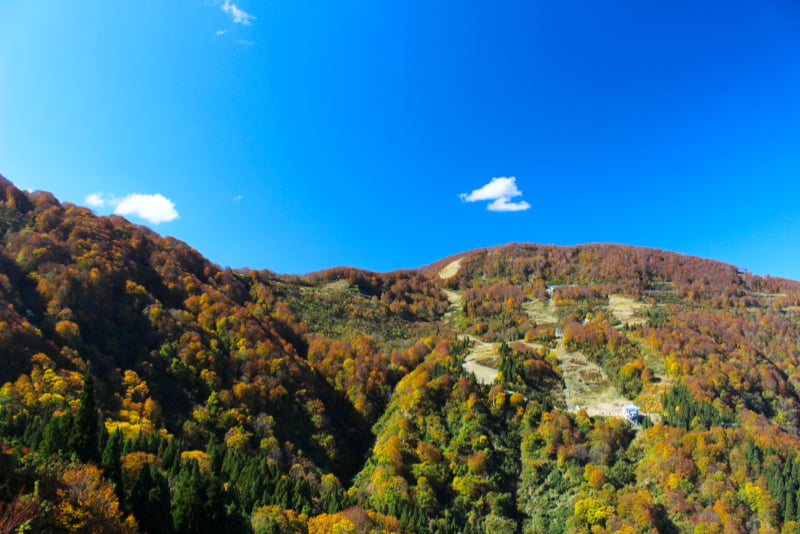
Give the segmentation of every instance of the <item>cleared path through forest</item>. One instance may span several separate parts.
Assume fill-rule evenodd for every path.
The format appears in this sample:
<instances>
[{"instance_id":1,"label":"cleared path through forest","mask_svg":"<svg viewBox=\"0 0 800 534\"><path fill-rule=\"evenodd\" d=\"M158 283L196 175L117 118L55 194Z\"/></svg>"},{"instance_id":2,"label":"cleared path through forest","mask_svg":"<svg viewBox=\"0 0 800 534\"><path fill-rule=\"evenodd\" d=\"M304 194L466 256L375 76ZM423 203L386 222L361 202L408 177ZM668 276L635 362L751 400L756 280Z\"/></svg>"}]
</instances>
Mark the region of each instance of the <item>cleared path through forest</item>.
<instances>
[{"instance_id":1,"label":"cleared path through forest","mask_svg":"<svg viewBox=\"0 0 800 534\"><path fill-rule=\"evenodd\" d=\"M613 386L604 370L597 364L588 360L584 354L578 351L571 352L566 350L563 338L559 336L554 352L559 364L564 385L563 395L566 405L572 409L585 409L589 416L606 416L623 417L622 407L630 402ZM529 317L538 324L556 327L558 322L557 308L554 302L552 289L549 289L550 298L545 301L536 299L525 302L523 306ZM633 323L637 320L636 315L644 306L628 298L615 296L609 301L609 309L621 319Z\"/></svg>"},{"instance_id":2,"label":"cleared path through forest","mask_svg":"<svg viewBox=\"0 0 800 534\"><path fill-rule=\"evenodd\" d=\"M580 351L570 352L565 349L563 338L559 337L555 351L559 363L564 384L564 400L571 409L585 409L589 416L604 416L623 417L622 407L630 401L623 397L611 383L605 371L598 365L590 361ZM488 343L473 336L468 336L473 345L462 363L464 369L475 376L478 383L485 385L493 385L499 373L496 367L499 356L499 343ZM535 300L526 301L523 306L528 316L538 324L556 326L558 322L557 310L552 296L545 301ZM615 295L610 299L609 306L610 311L621 320L633 323L638 322L636 315L646 306L631 299ZM461 306L461 295L453 290L444 290L452 308L447 314L451 321ZM461 259L452 262L439 271L439 278L444 279L452 277L459 271Z\"/></svg>"},{"instance_id":3,"label":"cleared path through forest","mask_svg":"<svg viewBox=\"0 0 800 534\"><path fill-rule=\"evenodd\" d=\"M466 371L471 373L475 376L478 383L486 385L492 385L498 374L498 370L485 364L490 363L495 363L499 358L499 344L495 343L486 343L469 335L474 344L464 360L463 367Z\"/></svg>"},{"instance_id":4,"label":"cleared path through forest","mask_svg":"<svg viewBox=\"0 0 800 534\"><path fill-rule=\"evenodd\" d=\"M495 364L499 357L499 343L487 343L473 336L468 336L472 342L472 346L462 365L467 372L472 373L480 384L489 385L493 384L498 374L498 369L486 364ZM461 295L451 290L443 289L451 305L451 310L445 315L452 321L453 315L458 313L461 303ZM438 275L442 279L446 279L456 275L461 265L461 258L452 262L439 271Z\"/></svg>"}]
</instances>

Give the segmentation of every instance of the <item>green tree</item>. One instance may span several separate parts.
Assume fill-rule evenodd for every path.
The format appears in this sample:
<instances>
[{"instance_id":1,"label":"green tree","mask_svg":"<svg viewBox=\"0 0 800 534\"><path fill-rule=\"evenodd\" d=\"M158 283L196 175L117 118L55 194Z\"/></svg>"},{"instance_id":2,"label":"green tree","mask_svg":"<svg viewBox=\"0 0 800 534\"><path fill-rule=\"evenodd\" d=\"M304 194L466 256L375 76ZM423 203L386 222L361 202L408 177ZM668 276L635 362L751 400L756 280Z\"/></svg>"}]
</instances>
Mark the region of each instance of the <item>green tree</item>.
<instances>
[{"instance_id":1,"label":"green tree","mask_svg":"<svg viewBox=\"0 0 800 534\"><path fill-rule=\"evenodd\" d=\"M172 519L170 513L170 495L167 481L154 464L148 463L140 470L131 490L129 498L130 507L142 531L151 534L171 534L173 530Z\"/></svg>"},{"instance_id":2,"label":"green tree","mask_svg":"<svg viewBox=\"0 0 800 534\"><path fill-rule=\"evenodd\" d=\"M69 438L69 447L78 457L83 462L99 463L100 459L99 448L99 419L95 401L94 386L90 371L87 370L79 397L80 404L75 419L75 423Z\"/></svg>"},{"instance_id":3,"label":"green tree","mask_svg":"<svg viewBox=\"0 0 800 534\"><path fill-rule=\"evenodd\" d=\"M183 462L178 478L178 484L174 494L171 513L175 530L179 534L201 534L205 533L214 534L228 532L235 523L228 524L225 503L225 492L221 482L216 476L204 477L200 474L199 467L196 461Z\"/></svg>"},{"instance_id":4,"label":"green tree","mask_svg":"<svg viewBox=\"0 0 800 534\"><path fill-rule=\"evenodd\" d=\"M105 475L114 485L115 492L121 501L124 494L124 485L122 464L121 460L123 445L123 435L117 427L108 439L103 451L101 459L101 465L104 470Z\"/></svg>"},{"instance_id":5,"label":"green tree","mask_svg":"<svg viewBox=\"0 0 800 534\"><path fill-rule=\"evenodd\" d=\"M196 461L189 461L182 464L172 502L172 509L171 513L175 530L179 534L200 532L202 525L202 501L201 497L202 491L199 467Z\"/></svg>"},{"instance_id":6,"label":"green tree","mask_svg":"<svg viewBox=\"0 0 800 534\"><path fill-rule=\"evenodd\" d=\"M179 471L180 465L181 441L175 438L173 438L168 440L167 444L159 455L163 469L172 476L176 476Z\"/></svg>"},{"instance_id":7,"label":"green tree","mask_svg":"<svg viewBox=\"0 0 800 534\"><path fill-rule=\"evenodd\" d=\"M74 418L68 410L65 415L51 417L45 427L43 437L40 448L40 452L45 456L49 456L57 454L61 452L66 453L68 449L64 441L64 436L70 436L74 427Z\"/></svg>"}]
</instances>

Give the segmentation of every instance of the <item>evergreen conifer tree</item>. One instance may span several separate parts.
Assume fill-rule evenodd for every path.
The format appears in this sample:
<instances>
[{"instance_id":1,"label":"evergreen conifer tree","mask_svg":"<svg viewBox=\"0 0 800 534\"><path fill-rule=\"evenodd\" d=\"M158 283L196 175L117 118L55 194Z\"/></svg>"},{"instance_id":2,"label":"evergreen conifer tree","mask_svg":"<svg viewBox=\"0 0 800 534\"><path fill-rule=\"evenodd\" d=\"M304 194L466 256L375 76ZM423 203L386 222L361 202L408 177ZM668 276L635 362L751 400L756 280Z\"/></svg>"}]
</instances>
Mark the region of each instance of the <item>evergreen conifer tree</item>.
<instances>
[{"instance_id":1,"label":"evergreen conifer tree","mask_svg":"<svg viewBox=\"0 0 800 534\"><path fill-rule=\"evenodd\" d=\"M29 447L33 449L38 449L43 439L43 433L44 425L41 417L37 415L30 419L24 412L18 417L19 421L19 428L23 429L22 432L22 442Z\"/></svg>"},{"instance_id":2,"label":"evergreen conifer tree","mask_svg":"<svg viewBox=\"0 0 800 534\"><path fill-rule=\"evenodd\" d=\"M124 482L122 474L122 464L121 460L123 445L123 437L121 432L118 427L108 439L101 458L101 465L107 478L114 484L115 492L122 502L124 495Z\"/></svg>"},{"instance_id":3,"label":"evergreen conifer tree","mask_svg":"<svg viewBox=\"0 0 800 534\"><path fill-rule=\"evenodd\" d=\"M74 418L68 410L65 415L51 417L44 429L44 434L41 442L40 451L43 455L48 456L54 455L63 452L67 452L67 443L65 443L65 438L70 437L74 427Z\"/></svg>"},{"instance_id":4,"label":"evergreen conifer tree","mask_svg":"<svg viewBox=\"0 0 800 534\"><path fill-rule=\"evenodd\" d=\"M219 478L213 475L209 477L202 476L196 461L183 462L178 478L178 485L174 494L172 510L172 517L175 529L178 534L218 534L231 531L234 526L227 524L226 493Z\"/></svg>"},{"instance_id":5,"label":"evergreen conifer tree","mask_svg":"<svg viewBox=\"0 0 800 534\"><path fill-rule=\"evenodd\" d=\"M190 534L201 531L203 520L201 507L203 503L202 496L201 479L198 465L196 461L187 461L182 463L178 478L178 482L173 497L171 514L175 531L179 534Z\"/></svg>"},{"instance_id":6,"label":"evergreen conifer tree","mask_svg":"<svg viewBox=\"0 0 800 534\"><path fill-rule=\"evenodd\" d=\"M172 478L178 474L180 467L180 463L181 441L175 438L173 438L168 440L167 444L163 449L159 456L163 470L164 469Z\"/></svg>"},{"instance_id":7,"label":"evergreen conifer tree","mask_svg":"<svg viewBox=\"0 0 800 534\"><path fill-rule=\"evenodd\" d=\"M148 462L139 472L131 490L129 500L130 507L139 525L140 530L149 534L169 534L173 532L172 518L170 514L170 495L167 481L154 464Z\"/></svg>"},{"instance_id":8,"label":"evergreen conifer tree","mask_svg":"<svg viewBox=\"0 0 800 534\"><path fill-rule=\"evenodd\" d=\"M221 472L226 453L226 446L215 436L213 434L208 443L206 452L210 455L212 472L217 475Z\"/></svg>"},{"instance_id":9,"label":"evergreen conifer tree","mask_svg":"<svg viewBox=\"0 0 800 534\"><path fill-rule=\"evenodd\" d=\"M207 533L221 533L228 532L227 523L227 511L225 503L226 499L225 491L221 481L217 476L213 475L204 481L205 497L204 508L204 514L207 520L204 526Z\"/></svg>"},{"instance_id":10,"label":"evergreen conifer tree","mask_svg":"<svg viewBox=\"0 0 800 534\"><path fill-rule=\"evenodd\" d=\"M94 386L90 371L87 370L79 397L80 404L75 419L74 425L69 438L69 447L81 461L99 463L99 419L96 406L94 392Z\"/></svg>"}]
</instances>

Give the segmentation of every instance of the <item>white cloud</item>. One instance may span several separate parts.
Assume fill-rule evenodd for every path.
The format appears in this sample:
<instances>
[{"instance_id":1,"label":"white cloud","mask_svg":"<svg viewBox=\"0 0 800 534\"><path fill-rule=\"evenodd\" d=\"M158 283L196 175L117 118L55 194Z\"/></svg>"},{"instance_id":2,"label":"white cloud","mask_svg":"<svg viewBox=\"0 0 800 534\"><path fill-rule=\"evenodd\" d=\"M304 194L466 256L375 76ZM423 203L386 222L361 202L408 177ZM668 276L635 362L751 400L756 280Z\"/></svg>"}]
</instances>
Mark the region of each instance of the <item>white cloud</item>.
<instances>
[{"instance_id":1,"label":"white cloud","mask_svg":"<svg viewBox=\"0 0 800 534\"><path fill-rule=\"evenodd\" d=\"M254 41L246 40L237 40L236 43L245 47L249 47L254 45L255 44Z\"/></svg>"},{"instance_id":2,"label":"white cloud","mask_svg":"<svg viewBox=\"0 0 800 534\"><path fill-rule=\"evenodd\" d=\"M173 202L160 194L130 194L122 198L100 192L96 192L86 196L83 202L95 208L108 207L114 207L113 213L119 215L136 215L152 223L157 224L174 220L179 216Z\"/></svg>"},{"instance_id":3,"label":"white cloud","mask_svg":"<svg viewBox=\"0 0 800 534\"><path fill-rule=\"evenodd\" d=\"M234 23L246 25L251 25L255 17L252 15L239 8L229 0L225 0L220 8L231 17Z\"/></svg>"},{"instance_id":4,"label":"white cloud","mask_svg":"<svg viewBox=\"0 0 800 534\"><path fill-rule=\"evenodd\" d=\"M221 36L229 32L227 31L229 30L219 30L217 31L216 32L216 36Z\"/></svg>"},{"instance_id":5,"label":"white cloud","mask_svg":"<svg viewBox=\"0 0 800 534\"><path fill-rule=\"evenodd\" d=\"M233 198L233 199L235 202L239 202L240 201L244 198L243 195L238 195Z\"/></svg>"},{"instance_id":6,"label":"white cloud","mask_svg":"<svg viewBox=\"0 0 800 534\"><path fill-rule=\"evenodd\" d=\"M492 201L486 208L490 211L502 212L523 211L531 208L530 204L525 201L511 202L512 198L522 196L522 192L517 187L515 177L495 177L487 184L478 189L474 190L470 194L462 193L460 196L463 202Z\"/></svg>"},{"instance_id":7,"label":"white cloud","mask_svg":"<svg viewBox=\"0 0 800 534\"><path fill-rule=\"evenodd\" d=\"M511 202L506 198L499 198L490 203L487 207L488 211L505 212L523 211L528 209L532 206L528 202L524 201L515 202Z\"/></svg>"},{"instance_id":8,"label":"white cloud","mask_svg":"<svg viewBox=\"0 0 800 534\"><path fill-rule=\"evenodd\" d=\"M157 224L174 220L179 216L173 202L160 194L139 194L133 193L121 199L115 199L112 204L117 204L114 213L120 215L136 215L152 223Z\"/></svg>"},{"instance_id":9,"label":"white cloud","mask_svg":"<svg viewBox=\"0 0 800 534\"><path fill-rule=\"evenodd\" d=\"M103 192L97 192L87 195L84 200L88 205L95 207L100 207L104 206L106 201L103 197Z\"/></svg>"},{"instance_id":10,"label":"white cloud","mask_svg":"<svg viewBox=\"0 0 800 534\"><path fill-rule=\"evenodd\" d=\"M469 194L462 193L459 197L466 202L473 202L483 200L491 200L503 198L513 198L522 194L517 187L515 181L515 177L497 177L492 179L489 183L480 188L473 191Z\"/></svg>"}]
</instances>

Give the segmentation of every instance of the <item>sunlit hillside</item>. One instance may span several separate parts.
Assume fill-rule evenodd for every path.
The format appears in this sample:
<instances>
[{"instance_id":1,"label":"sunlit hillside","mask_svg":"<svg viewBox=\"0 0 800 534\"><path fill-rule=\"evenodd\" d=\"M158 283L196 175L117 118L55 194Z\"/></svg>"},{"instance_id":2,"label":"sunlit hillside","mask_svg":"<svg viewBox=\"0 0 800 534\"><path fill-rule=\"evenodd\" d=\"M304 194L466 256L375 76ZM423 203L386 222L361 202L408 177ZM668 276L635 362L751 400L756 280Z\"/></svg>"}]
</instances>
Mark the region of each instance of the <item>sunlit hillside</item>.
<instances>
[{"instance_id":1,"label":"sunlit hillside","mask_svg":"<svg viewBox=\"0 0 800 534\"><path fill-rule=\"evenodd\" d=\"M754 275L736 266L659 250L607 244L566 247L514 244L466 252L417 269L382 273L341 267L302 276L218 267L188 245L117 217L98 217L86 208L60 202L47 192L26 193L0 177L0 532L292 533L363 532L461 533L660 532L796 532L800 505L800 282Z\"/></svg>"}]
</instances>

